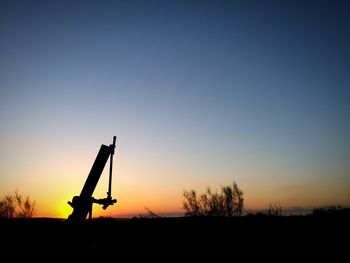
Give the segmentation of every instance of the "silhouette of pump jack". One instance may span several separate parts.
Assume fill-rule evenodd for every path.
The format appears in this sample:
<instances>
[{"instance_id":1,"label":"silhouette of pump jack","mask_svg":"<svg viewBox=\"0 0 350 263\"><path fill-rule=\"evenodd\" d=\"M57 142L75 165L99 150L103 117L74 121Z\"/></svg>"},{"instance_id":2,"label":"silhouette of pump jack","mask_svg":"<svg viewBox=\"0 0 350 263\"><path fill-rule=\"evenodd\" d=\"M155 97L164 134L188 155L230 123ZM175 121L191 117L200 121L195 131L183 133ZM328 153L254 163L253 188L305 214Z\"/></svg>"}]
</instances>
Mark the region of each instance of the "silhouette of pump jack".
<instances>
[{"instance_id":1,"label":"silhouette of pump jack","mask_svg":"<svg viewBox=\"0 0 350 263\"><path fill-rule=\"evenodd\" d=\"M112 199L111 192L112 175L113 157L115 148L116 140L116 135L113 138L113 144L107 146L102 144L97 156L81 192L79 196L74 196L72 200L67 203L73 208L73 212L69 216L67 220L76 222L80 221L84 221L89 214L89 219L93 218L92 217L92 209L93 203L102 204L104 209L118 201L116 199ZM96 199L92 196L106 163L110 156L110 160L109 183L108 188L107 197L102 199Z\"/></svg>"}]
</instances>

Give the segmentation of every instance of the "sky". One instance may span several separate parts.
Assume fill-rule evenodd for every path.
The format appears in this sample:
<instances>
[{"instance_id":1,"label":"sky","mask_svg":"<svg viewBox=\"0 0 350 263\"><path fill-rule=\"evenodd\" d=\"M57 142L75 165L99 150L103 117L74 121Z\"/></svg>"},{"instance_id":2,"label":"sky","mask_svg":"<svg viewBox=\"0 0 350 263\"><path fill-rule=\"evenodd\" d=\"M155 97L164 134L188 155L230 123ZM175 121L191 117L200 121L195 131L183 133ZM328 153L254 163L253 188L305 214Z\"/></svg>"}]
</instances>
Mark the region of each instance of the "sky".
<instances>
[{"instance_id":1,"label":"sky","mask_svg":"<svg viewBox=\"0 0 350 263\"><path fill-rule=\"evenodd\" d=\"M243 191L246 209L264 209L271 203L278 203L283 207L312 207L324 205L350 205L350 5L348 1L82 1L0 1L0 196L16 189L36 201L37 217L67 217L72 211L67 202L80 193L101 144L110 145L115 134L117 142L113 171L112 195L119 202L105 211L95 204L93 216L113 216L138 215L146 212L145 207L156 213L182 213L183 190L195 189L201 193L209 185L213 190L236 182ZM108 163L94 192L94 198L105 198L108 184Z\"/></svg>"}]
</instances>

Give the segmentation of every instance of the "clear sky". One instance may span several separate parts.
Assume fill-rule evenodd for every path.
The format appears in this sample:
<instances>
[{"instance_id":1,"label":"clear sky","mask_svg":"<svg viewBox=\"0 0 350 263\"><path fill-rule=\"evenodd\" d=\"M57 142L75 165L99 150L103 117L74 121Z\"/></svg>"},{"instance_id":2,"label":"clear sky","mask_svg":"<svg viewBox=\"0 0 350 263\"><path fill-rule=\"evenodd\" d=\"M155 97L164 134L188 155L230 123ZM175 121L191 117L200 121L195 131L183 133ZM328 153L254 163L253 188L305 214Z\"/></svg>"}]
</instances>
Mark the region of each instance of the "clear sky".
<instances>
[{"instance_id":1,"label":"clear sky","mask_svg":"<svg viewBox=\"0 0 350 263\"><path fill-rule=\"evenodd\" d=\"M348 1L97 1L0 1L0 195L17 189L36 200L37 216L66 217L72 211L66 202L80 193L101 144L110 144L114 135L118 137L114 166L113 195L119 203L105 211L96 207L95 215L116 215L145 213L144 206L155 212L182 212L182 190L196 189L201 192L208 186L216 188L236 181L244 193L247 208L264 208L270 203L278 202L284 207L297 206L350 205L350 5ZM93 196L99 198L106 197L108 172L107 165Z\"/></svg>"}]
</instances>

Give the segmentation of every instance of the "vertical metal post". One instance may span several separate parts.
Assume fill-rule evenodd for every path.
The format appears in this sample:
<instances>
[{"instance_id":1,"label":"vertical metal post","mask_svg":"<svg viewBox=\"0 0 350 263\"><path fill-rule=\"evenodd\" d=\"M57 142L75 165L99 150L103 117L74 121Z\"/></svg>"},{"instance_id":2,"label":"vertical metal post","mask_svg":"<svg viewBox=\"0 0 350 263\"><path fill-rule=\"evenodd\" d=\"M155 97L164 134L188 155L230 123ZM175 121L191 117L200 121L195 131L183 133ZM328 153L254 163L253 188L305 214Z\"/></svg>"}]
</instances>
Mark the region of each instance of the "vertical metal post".
<instances>
[{"instance_id":1,"label":"vertical metal post","mask_svg":"<svg viewBox=\"0 0 350 263\"><path fill-rule=\"evenodd\" d=\"M116 136L113 136L113 144L110 145L110 164L109 179L109 183L107 195L107 198L110 199L112 198L111 195L112 176L113 159L113 157L115 149L116 140Z\"/></svg>"}]
</instances>

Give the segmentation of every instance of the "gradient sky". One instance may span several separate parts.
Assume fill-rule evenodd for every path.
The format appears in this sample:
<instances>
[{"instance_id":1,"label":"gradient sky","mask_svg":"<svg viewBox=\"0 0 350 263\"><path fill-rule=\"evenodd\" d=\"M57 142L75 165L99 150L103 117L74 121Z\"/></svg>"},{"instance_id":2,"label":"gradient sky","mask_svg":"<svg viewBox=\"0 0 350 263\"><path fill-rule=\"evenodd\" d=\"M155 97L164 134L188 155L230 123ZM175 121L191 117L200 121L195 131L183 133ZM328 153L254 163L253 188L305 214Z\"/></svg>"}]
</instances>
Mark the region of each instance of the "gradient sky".
<instances>
[{"instance_id":1,"label":"gradient sky","mask_svg":"<svg viewBox=\"0 0 350 263\"><path fill-rule=\"evenodd\" d=\"M37 216L65 217L72 212L66 201L79 194L93 163L101 144L110 144L114 135L118 136L114 166L113 195L119 203L105 211L95 206L94 215L108 216L144 213L146 207L157 213L182 211L182 192L193 188L202 191L208 186L218 188L236 181L244 193L247 209L262 208L278 201L283 207L297 206L350 205L350 5L348 1L95 1L0 1L0 195L17 189L36 200ZM93 197L106 197L108 172L107 165Z\"/></svg>"}]
</instances>

